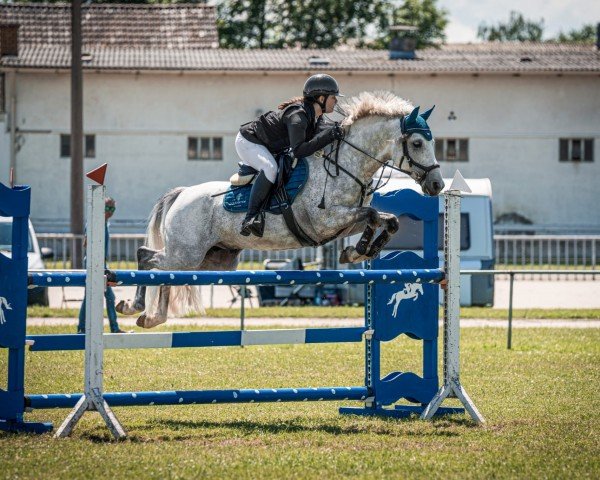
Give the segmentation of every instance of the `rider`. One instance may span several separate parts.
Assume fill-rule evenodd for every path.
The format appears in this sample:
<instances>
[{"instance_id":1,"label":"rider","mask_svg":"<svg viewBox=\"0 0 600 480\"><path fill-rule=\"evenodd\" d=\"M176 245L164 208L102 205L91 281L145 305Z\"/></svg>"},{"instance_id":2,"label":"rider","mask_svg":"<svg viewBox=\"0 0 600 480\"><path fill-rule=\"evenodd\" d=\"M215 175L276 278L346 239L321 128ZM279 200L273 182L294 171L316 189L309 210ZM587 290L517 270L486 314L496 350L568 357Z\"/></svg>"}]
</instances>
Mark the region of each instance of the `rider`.
<instances>
[{"instance_id":1,"label":"rider","mask_svg":"<svg viewBox=\"0 0 600 480\"><path fill-rule=\"evenodd\" d=\"M237 135L235 144L236 150L243 163L252 167L259 172L251 189L248 210L240 232L244 237L253 234L262 238L262 220L259 215L260 209L276 179L277 167L275 156L289 149L296 158L309 156L335 140L344 139L344 129L338 125L324 126L322 120L322 114L332 112L340 94L338 84L334 78L326 74L317 74L308 78L304 85L303 96L293 98L280 104L277 111L269 111L251 122L242 125Z\"/></svg>"}]
</instances>

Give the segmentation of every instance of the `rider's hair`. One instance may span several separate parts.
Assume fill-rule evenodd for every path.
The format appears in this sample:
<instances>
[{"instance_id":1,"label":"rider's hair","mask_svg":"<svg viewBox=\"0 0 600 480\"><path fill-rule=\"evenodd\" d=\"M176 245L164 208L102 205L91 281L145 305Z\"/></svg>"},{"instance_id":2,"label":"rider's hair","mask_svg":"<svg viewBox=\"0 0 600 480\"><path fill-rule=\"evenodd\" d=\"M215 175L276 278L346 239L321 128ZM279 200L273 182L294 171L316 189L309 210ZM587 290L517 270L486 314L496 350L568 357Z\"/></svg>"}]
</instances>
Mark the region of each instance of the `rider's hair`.
<instances>
[{"instance_id":1,"label":"rider's hair","mask_svg":"<svg viewBox=\"0 0 600 480\"><path fill-rule=\"evenodd\" d=\"M278 109L282 110L289 106L290 105L296 103L301 103L307 100L307 98L305 97L297 96L299 97L294 97L282 103L278 106Z\"/></svg>"}]
</instances>

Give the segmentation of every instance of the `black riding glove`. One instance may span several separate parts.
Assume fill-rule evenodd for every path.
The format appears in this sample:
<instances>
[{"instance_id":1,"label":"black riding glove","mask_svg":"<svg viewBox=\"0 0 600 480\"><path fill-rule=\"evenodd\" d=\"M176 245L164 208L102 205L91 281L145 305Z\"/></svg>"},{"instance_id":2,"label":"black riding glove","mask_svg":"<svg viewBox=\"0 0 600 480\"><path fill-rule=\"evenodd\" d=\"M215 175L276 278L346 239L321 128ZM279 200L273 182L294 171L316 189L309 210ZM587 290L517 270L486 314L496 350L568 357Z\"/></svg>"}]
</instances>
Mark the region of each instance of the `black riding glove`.
<instances>
[{"instance_id":1,"label":"black riding glove","mask_svg":"<svg viewBox=\"0 0 600 480\"><path fill-rule=\"evenodd\" d=\"M331 136L333 140L343 140L345 136L345 131L342 126L338 123L336 123L334 127L331 130Z\"/></svg>"}]
</instances>

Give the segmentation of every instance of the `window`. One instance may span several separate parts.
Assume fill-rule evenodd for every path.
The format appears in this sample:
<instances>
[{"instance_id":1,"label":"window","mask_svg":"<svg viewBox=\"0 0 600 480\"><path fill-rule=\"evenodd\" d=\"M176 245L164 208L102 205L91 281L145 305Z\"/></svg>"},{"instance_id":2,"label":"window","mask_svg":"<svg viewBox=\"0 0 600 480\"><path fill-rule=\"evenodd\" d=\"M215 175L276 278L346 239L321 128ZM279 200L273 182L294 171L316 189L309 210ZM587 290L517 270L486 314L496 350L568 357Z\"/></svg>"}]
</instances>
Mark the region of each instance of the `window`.
<instances>
[{"instance_id":1,"label":"window","mask_svg":"<svg viewBox=\"0 0 600 480\"><path fill-rule=\"evenodd\" d=\"M85 135L84 140L84 158L95 158L95 135ZM60 137L60 157L67 158L71 156L71 141L70 135L66 135L62 134Z\"/></svg>"},{"instance_id":2,"label":"window","mask_svg":"<svg viewBox=\"0 0 600 480\"><path fill-rule=\"evenodd\" d=\"M423 222L419 220L414 220L405 215L398 217L398 218L400 226L397 232L392 237L389 242L385 247L386 250L423 250ZM461 213L461 242L460 249L463 251L470 249L470 236L469 213ZM438 244L442 250L444 230L444 214L439 214L438 221Z\"/></svg>"},{"instance_id":3,"label":"window","mask_svg":"<svg viewBox=\"0 0 600 480\"><path fill-rule=\"evenodd\" d=\"M444 138L437 138L435 141L435 154L438 161L461 161L465 162L468 161L468 139Z\"/></svg>"},{"instance_id":4,"label":"window","mask_svg":"<svg viewBox=\"0 0 600 480\"><path fill-rule=\"evenodd\" d=\"M0 217L0 250L11 252L12 250L12 218ZM32 239L30 230L29 232L28 239L28 252L34 252Z\"/></svg>"},{"instance_id":5,"label":"window","mask_svg":"<svg viewBox=\"0 0 600 480\"><path fill-rule=\"evenodd\" d=\"M85 135L85 158L95 158L95 135Z\"/></svg>"},{"instance_id":6,"label":"window","mask_svg":"<svg viewBox=\"0 0 600 480\"><path fill-rule=\"evenodd\" d=\"M223 160L223 141L222 137L188 137L188 160Z\"/></svg>"},{"instance_id":7,"label":"window","mask_svg":"<svg viewBox=\"0 0 600 480\"><path fill-rule=\"evenodd\" d=\"M564 139L565 138L559 140L559 162L590 162L594 161L594 140L590 138L580 138Z\"/></svg>"},{"instance_id":8,"label":"window","mask_svg":"<svg viewBox=\"0 0 600 480\"><path fill-rule=\"evenodd\" d=\"M70 135L60 135L60 156L63 157L70 157L71 153L70 144Z\"/></svg>"}]
</instances>

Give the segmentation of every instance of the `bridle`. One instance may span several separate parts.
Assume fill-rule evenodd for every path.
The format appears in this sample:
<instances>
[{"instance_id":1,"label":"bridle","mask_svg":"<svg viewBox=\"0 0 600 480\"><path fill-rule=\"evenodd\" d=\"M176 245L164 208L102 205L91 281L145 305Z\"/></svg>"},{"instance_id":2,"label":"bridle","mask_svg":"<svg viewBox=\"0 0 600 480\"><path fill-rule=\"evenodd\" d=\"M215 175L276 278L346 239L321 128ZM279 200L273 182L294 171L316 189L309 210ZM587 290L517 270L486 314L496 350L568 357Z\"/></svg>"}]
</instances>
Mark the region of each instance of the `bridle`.
<instances>
[{"instance_id":1,"label":"bridle","mask_svg":"<svg viewBox=\"0 0 600 480\"><path fill-rule=\"evenodd\" d=\"M402 172L407 174L412 178L420 185L426 180L427 176L431 171L441 167L438 163L428 166L426 166L414 160L410 155L408 148L408 141L414 133L428 133L419 129L407 129L405 125L406 121L406 117L402 117L400 120L401 131L402 135L402 148L403 152L398 169ZM406 159L410 168L417 166L416 167L422 172L420 174L413 170L406 170L402 168L402 166Z\"/></svg>"},{"instance_id":2,"label":"bridle","mask_svg":"<svg viewBox=\"0 0 600 480\"><path fill-rule=\"evenodd\" d=\"M406 117L402 117L400 120L402 148L402 155L398 167L393 165L393 160L383 161L375 157L368 152L346 139L338 140L336 146L332 148L328 154L323 154L323 166L327 174L323 195L318 208L325 208L324 203L326 183L328 177L336 178L339 174L340 170L354 180L361 188L361 197L359 206L363 205L366 198L378 190L386 185L391 177L391 172L382 184L382 179L386 168L407 174L422 186L430 172L440 167L438 163L428 166L424 165L418 162L411 157L408 147L408 142L411 136L416 133L428 133L430 136L430 131L426 132L422 129L406 129L405 122ZM383 167L380 175L375 187L372 186L372 180L367 184L359 179L353 174L339 164L338 160L340 147L343 142L364 155L377 162ZM325 162L335 165L336 173L332 174ZM409 169L402 168L405 162L408 163ZM416 167L421 171L418 172L412 167ZM334 158L331 156L335 152Z\"/></svg>"}]
</instances>

